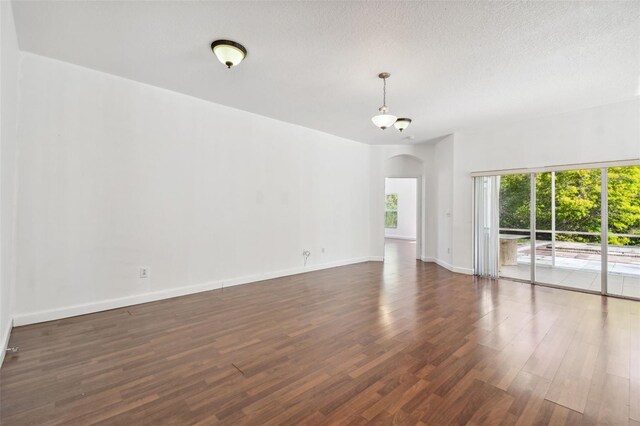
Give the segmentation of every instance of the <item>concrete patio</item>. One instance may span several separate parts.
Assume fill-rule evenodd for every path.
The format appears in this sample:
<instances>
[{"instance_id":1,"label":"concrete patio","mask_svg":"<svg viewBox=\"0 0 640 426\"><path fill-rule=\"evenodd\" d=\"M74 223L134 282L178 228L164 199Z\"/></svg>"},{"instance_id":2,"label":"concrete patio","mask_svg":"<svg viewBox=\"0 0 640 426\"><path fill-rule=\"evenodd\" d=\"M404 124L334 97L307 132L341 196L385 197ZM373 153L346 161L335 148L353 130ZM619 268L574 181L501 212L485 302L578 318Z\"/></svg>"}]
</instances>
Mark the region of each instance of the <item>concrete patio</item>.
<instances>
[{"instance_id":1,"label":"concrete patio","mask_svg":"<svg viewBox=\"0 0 640 426\"><path fill-rule=\"evenodd\" d=\"M585 290L600 291L601 281L601 254L598 245L575 243L558 243L556 249L555 266L552 266L551 250L547 241L541 241L536 244L536 282ZM640 298L640 247L610 246L608 256L608 285L609 293L627 297ZM500 265L500 276L507 278L514 278L524 280L530 280L530 245L526 243L520 243L518 249L518 265L509 266L505 265Z\"/></svg>"}]
</instances>

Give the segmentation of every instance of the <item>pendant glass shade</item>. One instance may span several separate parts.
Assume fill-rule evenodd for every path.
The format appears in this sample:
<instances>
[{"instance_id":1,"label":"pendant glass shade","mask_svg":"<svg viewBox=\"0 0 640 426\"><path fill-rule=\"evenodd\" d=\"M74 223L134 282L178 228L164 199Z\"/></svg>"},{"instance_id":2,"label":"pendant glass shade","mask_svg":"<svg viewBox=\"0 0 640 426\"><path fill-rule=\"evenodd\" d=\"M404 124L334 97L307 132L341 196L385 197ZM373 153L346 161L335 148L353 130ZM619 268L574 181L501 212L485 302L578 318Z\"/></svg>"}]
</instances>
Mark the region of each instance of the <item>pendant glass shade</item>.
<instances>
[{"instance_id":1,"label":"pendant glass shade","mask_svg":"<svg viewBox=\"0 0 640 426\"><path fill-rule=\"evenodd\" d=\"M243 46L235 42L227 40L217 40L212 43L211 46L213 52L221 63L230 68L237 65L246 57L247 51Z\"/></svg>"},{"instance_id":2,"label":"pendant glass shade","mask_svg":"<svg viewBox=\"0 0 640 426\"><path fill-rule=\"evenodd\" d=\"M400 131L401 132L404 130L411 124L412 120L408 118L399 118L394 122L394 127Z\"/></svg>"},{"instance_id":3,"label":"pendant glass shade","mask_svg":"<svg viewBox=\"0 0 640 426\"><path fill-rule=\"evenodd\" d=\"M372 118L373 123L378 127L383 130L391 126L395 123L397 118L394 116L389 114L383 113L380 114L373 117Z\"/></svg>"}]
</instances>

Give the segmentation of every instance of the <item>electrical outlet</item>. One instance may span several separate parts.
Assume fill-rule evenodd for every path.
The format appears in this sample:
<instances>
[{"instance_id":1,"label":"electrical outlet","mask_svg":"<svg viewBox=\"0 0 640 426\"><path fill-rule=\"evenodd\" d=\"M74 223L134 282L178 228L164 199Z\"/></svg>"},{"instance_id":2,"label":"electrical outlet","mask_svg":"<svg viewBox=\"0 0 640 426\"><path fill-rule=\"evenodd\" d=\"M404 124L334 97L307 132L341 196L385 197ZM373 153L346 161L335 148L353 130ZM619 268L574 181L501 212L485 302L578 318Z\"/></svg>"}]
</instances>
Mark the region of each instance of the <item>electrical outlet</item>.
<instances>
[{"instance_id":1,"label":"electrical outlet","mask_svg":"<svg viewBox=\"0 0 640 426\"><path fill-rule=\"evenodd\" d=\"M142 279L149 278L150 272L150 268L148 267L140 267L140 272L139 277Z\"/></svg>"},{"instance_id":2,"label":"electrical outlet","mask_svg":"<svg viewBox=\"0 0 640 426\"><path fill-rule=\"evenodd\" d=\"M311 253L309 250L305 249L304 248L302 254L304 261L304 266L308 265L307 264L307 261Z\"/></svg>"},{"instance_id":3,"label":"electrical outlet","mask_svg":"<svg viewBox=\"0 0 640 426\"><path fill-rule=\"evenodd\" d=\"M450 248L447 248L447 253L450 254Z\"/></svg>"},{"instance_id":4,"label":"electrical outlet","mask_svg":"<svg viewBox=\"0 0 640 426\"><path fill-rule=\"evenodd\" d=\"M321 248L321 253L325 253L325 248L323 248L325 247Z\"/></svg>"}]
</instances>

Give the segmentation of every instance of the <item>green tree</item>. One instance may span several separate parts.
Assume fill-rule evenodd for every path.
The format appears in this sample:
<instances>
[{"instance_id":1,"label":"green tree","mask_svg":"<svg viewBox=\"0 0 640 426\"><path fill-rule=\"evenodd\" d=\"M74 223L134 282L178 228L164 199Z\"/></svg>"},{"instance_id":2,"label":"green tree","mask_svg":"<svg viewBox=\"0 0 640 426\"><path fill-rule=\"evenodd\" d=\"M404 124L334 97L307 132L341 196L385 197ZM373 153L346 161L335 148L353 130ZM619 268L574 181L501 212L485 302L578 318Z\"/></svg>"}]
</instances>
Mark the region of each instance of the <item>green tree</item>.
<instances>
[{"instance_id":1,"label":"green tree","mask_svg":"<svg viewBox=\"0 0 640 426\"><path fill-rule=\"evenodd\" d=\"M536 184L536 229L545 230L552 230L552 208L551 173L542 173L537 175ZM540 233L538 238L545 240L551 240L551 234Z\"/></svg>"},{"instance_id":2,"label":"green tree","mask_svg":"<svg viewBox=\"0 0 640 426\"><path fill-rule=\"evenodd\" d=\"M398 215L397 208L398 198L398 194L386 194L385 217L385 228L397 228L397 221Z\"/></svg>"},{"instance_id":3,"label":"green tree","mask_svg":"<svg viewBox=\"0 0 640 426\"><path fill-rule=\"evenodd\" d=\"M600 169L587 169L585 170L572 170L555 173L556 209L556 230L561 231L590 232L599 233L601 224L601 212ZM593 239L578 235L558 234L555 239L567 241L589 242Z\"/></svg>"},{"instance_id":4,"label":"green tree","mask_svg":"<svg viewBox=\"0 0 640 426\"><path fill-rule=\"evenodd\" d=\"M640 235L640 166L630 166L626 167L616 167L608 169L608 225L610 232L621 234ZM619 245L640 245L640 238L631 238L627 237L609 236L609 243Z\"/></svg>"},{"instance_id":5,"label":"green tree","mask_svg":"<svg viewBox=\"0 0 640 426\"><path fill-rule=\"evenodd\" d=\"M528 174L516 174L510 175L500 176L500 193L499 197L500 219L500 228L523 229L528 229L530 222L530 178Z\"/></svg>"},{"instance_id":6,"label":"green tree","mask_svg":"<svg viewBox=\"0 0 640 426\"><path fill-rule=\"evenodd\" d=\"M556 230L567 231L601 233L601 178L600 169L587 169L556 172L555 177ZM608 215L609 229L611 233L636 235L640 236L640 166L608 168ZM530 218L530 179L528 174L502 175L500 186L500 228L509 228L528 229ZM536 228L542 230L551 230L552 222L551 173L539 173L536 180ZM561 241L594 242L598 237L583 235L557 234L556 238ZM640 238L609 236L609 243L619 245L640 245ZM539 233L537 239L550 239L550 234Z\"/></svg>"}]
</instances>

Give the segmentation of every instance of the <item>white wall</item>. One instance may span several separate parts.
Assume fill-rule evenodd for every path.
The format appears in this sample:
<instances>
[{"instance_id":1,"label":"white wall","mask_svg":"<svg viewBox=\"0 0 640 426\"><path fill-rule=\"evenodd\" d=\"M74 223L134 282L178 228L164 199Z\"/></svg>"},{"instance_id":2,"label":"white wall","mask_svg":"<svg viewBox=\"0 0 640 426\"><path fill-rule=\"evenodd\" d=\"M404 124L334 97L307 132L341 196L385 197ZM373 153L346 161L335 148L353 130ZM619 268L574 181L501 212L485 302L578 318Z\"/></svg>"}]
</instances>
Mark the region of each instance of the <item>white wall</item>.
<instances>
[{"instance_id":1,"label":"white wall","mask_svg":"<svg viewBox=\"0 0 640 426\"><path fill-rule=\"evenodd\" d=\"M435 257L440 264L450 269L454 269L452 258L453 196L453 151L455 142L453 134L435 144L434 155L434 172L436 184L435 195L436 208L435 211L436 216L435 221L437 224Z\"/></svg>"},{"instance_id":2,"label":"white wall","mask_svg":"<svg viewBox=\"0 0 640 426\"><path fill-rule=\"evenodd\" d=\"M419 257L426 259L433 259L435 255L435 237L436 233L435 214L435 204L433 200L436 185L432 175L433 171L432 165L434 145L423 144L421 145L384 145L370 146L370 231L370 254L374 259L382 260L384 255L384 243L385 177L396 177L421 176L419 187L420 186L422 218L419 220L417 233L422 238Z\"/></svg>"},{"instance_id":3,"label":"white wall","mask_svg":"<svg viewBox=\"0 0 640 426\"><path fill-rule=\"evenodd\" d=\"M145 300L144 294L170 295L225 285L303 270L302 249L312 250L308 268L367 260L369 253L369 146L355 142L39 56L23 54L21 89L20 174L16 323L26 323ZM151 267L150 279L138 279L140 265Z\"/></svg>"},{"instance_id":4,"label":"white wall","mask_svg":"<svg viewBox=\"0 0 640 426\"><path fill-rule=\"evenodd\" d=\"M636 98L624 102L496 126L456 133L453 148L453 265L461 270L470 272L472 267L472 180L469 173L480 171L541 167L546 166L635 159L640 158L640 100Z\"/></svg>"},{"instance_id":5,"label":"white wall","mask_svg":"<svg viewBox=\"0 0 640 426\"><path fill-rule=\"evenodd\" d=\"M397 228L385 228L385 238L397 238L411 240L415 240L417 233L417 179L413 178L387 178L385 182L385 194L398 194L397 211Z\"/></svg>"},{"instance_id":6,"label":"white wall","mask_svg":"<svg viewBox=\"0 0 640 426\"><path fill-rule=\"evenodd\" d=\"M0 350L0 365L6 353L4 349L9 337L14 300L15 276L14 246L15 242L15 217L17 174L17 155L18 151L17 132L18 79L20 59L12 10L10 1L1 1L0 6L1 53L0 76L0 187Z\"/></svg>"}]
</instances>

